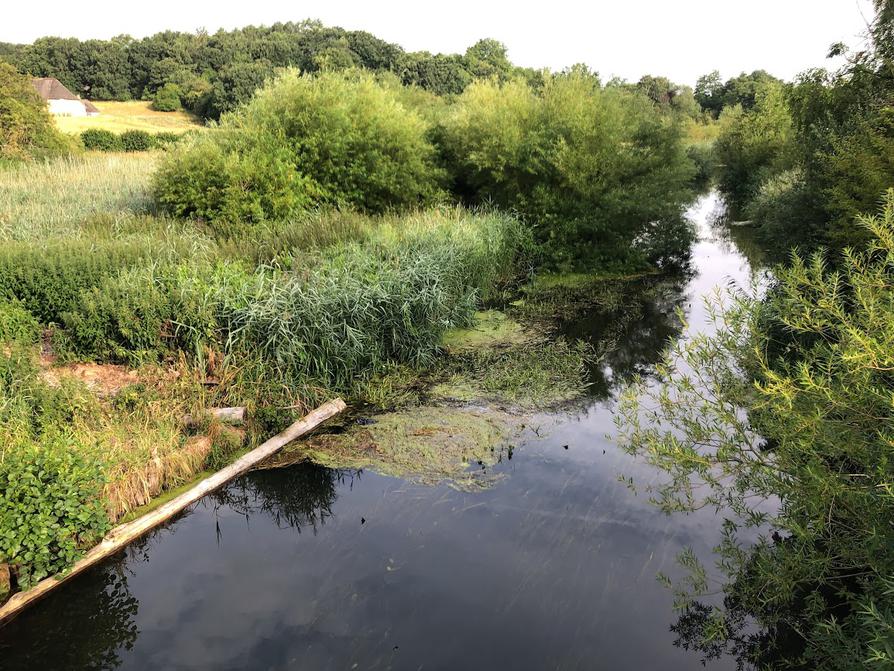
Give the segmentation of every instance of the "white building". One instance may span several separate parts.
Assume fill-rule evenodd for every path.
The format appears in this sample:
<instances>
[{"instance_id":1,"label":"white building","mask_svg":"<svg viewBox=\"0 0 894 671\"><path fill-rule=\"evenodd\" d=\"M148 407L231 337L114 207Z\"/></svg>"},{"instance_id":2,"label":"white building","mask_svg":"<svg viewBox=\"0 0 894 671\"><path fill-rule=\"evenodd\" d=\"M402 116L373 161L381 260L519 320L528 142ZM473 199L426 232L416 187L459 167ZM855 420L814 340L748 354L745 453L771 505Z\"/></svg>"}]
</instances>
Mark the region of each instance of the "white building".
<instances>
[{"instance_id":1,"label":"white building","mask_svg":"<svg viewBox=\"0 0 894 671\"><path fill-rule=\"evenodd\" d=\"M94 116L99 114L99 110L89 101L80 99L55 78L36 78L31 80L40 97L47 102L49 112L54 115L65 116Z\"/></svg>"}]
</instances>

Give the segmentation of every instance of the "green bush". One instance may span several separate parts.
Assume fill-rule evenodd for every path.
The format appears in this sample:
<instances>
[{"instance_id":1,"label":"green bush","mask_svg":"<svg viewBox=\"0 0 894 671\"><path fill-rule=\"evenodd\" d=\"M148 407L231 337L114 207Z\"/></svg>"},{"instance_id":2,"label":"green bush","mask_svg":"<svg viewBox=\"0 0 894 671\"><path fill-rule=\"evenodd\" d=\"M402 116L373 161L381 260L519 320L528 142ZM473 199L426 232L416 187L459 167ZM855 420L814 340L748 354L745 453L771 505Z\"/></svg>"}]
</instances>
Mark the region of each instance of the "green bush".
<instances>
[{"instance_id":1,"label":"green bush","mask_svg":"<svg viewBox=\"0 0 894 671\"><path fill-rule=\"evenodd\" d=\"M121 133L120 138L122 149L127 152L131 152L146 151L155 147L155 141L152 135L146 131L138 130L129 130Z\"/></svg>"},{"instance_id":2,"label":"green bush","mask_svg":"<svg viewBox=\"0 0 894 671\"><path fill-rule=\"evenodd\" d=\"M17 342L32 343L36 342L40 331L40 325L33 315L24 308L16 301L0 301L0 342Z\"/></svg>"},{"instance_id":3,"label":"green bush","mask_svg":"<svg viewBox=\"0 0 894 671\"><path fill-rule=\"evenodd\" d=\"M152 256L157 252L154 241L149 239L133 239L121 241L106 241L98 244L88 240L70 240L41 243L21 242L9 242L0 247L0 297L17 301L44 324L61 323L62 314L76 303L81 291L98 285L103 279Z\"/></svg>"},{"instance_id":4,"label":"green bush","mask_svg":"<svg viewBox=\"0 0 894 671\"><path fill-rule=\"evenodd\" d=\"M720 115L720 132L715 144L717 163L718 185L736 207L743 208L757 193L765 180L792 167L794 163L794 155L792 119L785 100L785 94L782 84L768 84L758 92L754 108L746 111L740 106L726 108Z\"/></svg>"},{"instance_id":5,"label":"green bush","mask_svg":"<svg viewBox=\"0 0 894 671\"><path fill-rule=\"evenodd\" d=\"M32 158L46 158L71 153L75 148L71 140L57 130L44 102L40 98L27 76L21 74L11 65L0 59L0 159L18 160Z\"/></svg>"},{"instance_id":6,"label":"green bush","mask_svg":"<svg viewBox=\"0 0 894 671\"><path fill-rule=\"evenodd\" d=\"M120 136L111 131L105 129L91 128L82 132L80 137L85 149L89 150L104 151L110 152L123 150L123 145Z\"/></svg>"},{"instance_id":7,"label":"green bush","mask_svg":"<svg viewBox=\"0 0 894 671\"><path fill-rule=\"evenodd\" d=\"M301 209L324 203L345 205L372 212L427 203L438 197L439 173L434 164L435 150L426 138L427 125L417 113L404 107L390 89L377 83L370 75L355 72L301 75L296 71L288 71L259 91L249 104L222 118L219 130L192 138L167 156L157 172L154 187L158 204L174 215L196 217L216 223L281 219Z\"/></svg>"},{"instance_id":8,"label":"green bush","mask_svg":"<svg viewBox=\"0 0 894 671\"><path fill-rule=\"evenodd\" d=\"M101 499L104 477L100 464L81 455L81 447L74 439L59 435L43 436L39 444L24 440L8 444L0 454L0 563L10 564L21 590L28 589L42 579L66 569L80 557L82 550L99 540L111 526Z\"/></svg>"},{"instance_id":9,"label":"green bush","mask_svg":"<svg viewBox=\"0 0 894 671\"><path fill-rule=\"evenodd\" d=\"M652 222L678 217L690 193L689 183L694 171L681 141L682 130L678 119L662 114L646 96L616 86L602 87L597 77L580 69L548 78L539 93L520 80L501 84L494 81L479 81L469 85L445 116L437 132L452 179L454 193L471 202L490 201L501 207L518 211L533 228L553 266L624 266L643 262L635 246L645 228Z\"/></svg>"},{"instance_id":10,"label":"green bush","mask_svg":"<svg viewBox=\"0 0 894 671\"><path fill-rule=\"evenodd\" d=\"M160 132L155 134L154 139L155 146L164 147L174 145L182 139L183 135L171 132Z\"/></svg>"},{"instance_id":11,"label":"green bush","mask_svg":"<svg viewBox=\"0 0 894 671\"><path fill-rule=\"evenodd\" d=\"M168 82L157 90L152 102L152 109L163 112L173 112L181 109L181 88L176 84Z\"/></svg>"},{"instance_id":12,"label":"green bush","mask_svg":"<svg viewBox=\"0 0 894 671\"><path fill-rule=\"evenodd\" d=\"M787 170L766 179L744 209L744 217L759 225L757 237L769 251L770 257L779 260L787 257L793 247L804 249L814 249L823 242L816 222L822 219L822 215L807 186L803 170L796 168Z\"/></svg>"}]
</instances>

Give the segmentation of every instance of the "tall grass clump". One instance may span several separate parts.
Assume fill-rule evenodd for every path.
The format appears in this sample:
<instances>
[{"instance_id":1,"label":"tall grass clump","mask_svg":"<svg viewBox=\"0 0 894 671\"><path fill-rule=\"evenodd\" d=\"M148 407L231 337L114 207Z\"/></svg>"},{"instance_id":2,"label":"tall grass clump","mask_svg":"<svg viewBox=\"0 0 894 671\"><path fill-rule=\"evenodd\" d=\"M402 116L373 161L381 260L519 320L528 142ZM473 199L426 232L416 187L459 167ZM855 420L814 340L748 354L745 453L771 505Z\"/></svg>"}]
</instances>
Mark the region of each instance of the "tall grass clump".
<instances>
[{"instance_id":1,"label":"tall grass clump","mask_svg":"<svg viewBox=\"0 0 894 671\"><path fill-rule=\"evenodd\" d=\"M380 225L363 244L352 242L329 249L312 270L264 276L251 288L252 294L241 299L241 306L225 311L231 347L249 357L262 357L267 370L289 387L307 379L335 389L349 389L358 379L380 371L393 361L419 365L429 363L439 348L441 336L450 327L467 325L481 299L494 296L518 271L527 236L524 227L513 217L497 214L472 215L462 210L427 212Z\"/></svg>"},{"instance_id":2,"label":"tall grass clump","mask_svg":"<svg viewBox=\"0 0 894 671\"><path fill-rule=\"evenodd\" d=\"M0 240L43 240L49 237L79 238L84 234L80 224L85 218L98 213L113 213L117 216L149 212L152 206L149 185L149 177L156 163L152 155L140 154L120 155L110 154L56 159L51 161L25 163L0 171Z\"/></svg>"},{"instance_id":3,"label":"tall grass clump","mask_svg":"<svg viewBox=\"0 0 894 671\"><path fill-rule=\"evenodd\" d=\"M43 323L62 323L63 314L74 307L82 292L100 285L107 278L116 276L120 271L154 262L174 262L182 258L202 258L207 248L200 238L180 235L176 230L157 229L141 235L127 235L117 239L52 239L44 242L28 241L10 242L0 247L0 298L17 301Z\"/></svg>"},{"instance_id":4,"label":"tall grass clump","mask_svg":"<svg viewBox=\"0 0 894 671\"><path fill-rule=\"evenodd\" d=\"M291 69L263 87L249 103L222 118L218 129L196 136L165 158L154 180L154 194L161 207L174 215L194 217L214 223L255 222L285 218L300 210L322 204L339 204L370 212L429 203L438 197L439 173L435 165L435 151L426 136L429 127L418 113L404 106L392 90L377 83L371 75L359 72L327 73L310 76Z\"/></svg>"},{"instance_id":5,"label":"tall grass clump","mask_svg":"<svg viewBox=\"0 0 894 671\"><path fill-rule=\"evenodd\" d=\"M618 86L603 87L596 76L580 69L547 78L539 92L523 81L500 82L485 80L470 84L445 115L436 133L452 180L452 189L459 197L472 202L489 201L503 208L518 211L533 228L549 262L558 267L599 267L638 264L646 260L637 243L649 235L651 223L678 219L690 192L689 185L695 168L686 155L681 121L660 113L647 97Z\"/></svg>"},{"instance_id":6,"label":"tall grass clump","mask_svg":"<svg viewBox=\"0 0 894 671\"><path fill-rule=\"evenodd\" d=\"M400 362L420 365L432 360L445 329L466 324L480 302L496 298L529 269L532 245L529 230L514 216L488 212L474 213L458 208L449 208L361 220L355 214L348 229L357 235L322 246L276 252L279 263L256 268L240 260L161 263L133 267L110 276L94 287L80 291L73 307L64 313L56 344L62 357L136 364L159 360L182 353L199 361L211 350L224 353L246 381L298 392L314 387L347 390L358 380Z\"/></svg>"}]
</instances>

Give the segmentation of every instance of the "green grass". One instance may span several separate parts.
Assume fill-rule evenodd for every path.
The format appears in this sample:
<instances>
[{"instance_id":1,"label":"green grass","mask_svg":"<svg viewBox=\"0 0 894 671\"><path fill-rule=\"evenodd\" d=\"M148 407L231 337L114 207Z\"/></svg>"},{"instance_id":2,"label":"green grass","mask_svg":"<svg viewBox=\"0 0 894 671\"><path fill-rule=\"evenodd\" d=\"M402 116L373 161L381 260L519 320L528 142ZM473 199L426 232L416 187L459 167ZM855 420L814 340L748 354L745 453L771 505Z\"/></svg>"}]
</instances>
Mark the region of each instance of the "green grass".
<instances>
[{"instance_id":1,"label":"green grass","mask_svg":"<svg viewBox=\"0 0 894 671\"><path fill-rule=\"evenodd\" d=\"M203 125L200 119L186 112L181 111L171 112L159 112L152 109L150 101L127 101L123 102L106 101L94 103L100 111L100 115L89 117L54 117L57 128L65 133L76 134L91 128L103 129L118 133L129 130L141 130L152 133L165 132L182 133L191 130L202 129Z\"/></svg>"},{"instance_id":2,"label":"green grass","mask_svg":"<svg viewBox=\"0 0 894 671\"><path fill-rule=\"evenodd\" d=\"M78 157L19 164L0 169L0 240L41 240L51 237L80 238L91 232L83 223L92 215L107 214L110 229L116 221L152 210L148 178L155 166L155 154L89 154Z\"/></svg>"}]
</instances>

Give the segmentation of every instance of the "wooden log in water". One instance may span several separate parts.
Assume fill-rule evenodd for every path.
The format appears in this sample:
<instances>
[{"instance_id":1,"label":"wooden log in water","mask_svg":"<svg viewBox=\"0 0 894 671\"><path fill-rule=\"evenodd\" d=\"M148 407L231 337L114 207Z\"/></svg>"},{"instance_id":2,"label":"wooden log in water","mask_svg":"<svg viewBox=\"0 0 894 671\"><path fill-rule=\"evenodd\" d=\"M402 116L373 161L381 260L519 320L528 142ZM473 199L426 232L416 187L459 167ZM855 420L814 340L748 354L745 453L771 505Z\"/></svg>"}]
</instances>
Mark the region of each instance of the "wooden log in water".
<instances>
[{"instance_id":1,"label":"wooden log in water","mask_svg":"<svg viewBox=\"0 0 894 671\"><path fill-rule=\"evenodd\" d=\"M27 591L15 594L0 609L0 627L29 605L35 602L66 581L120 550L150 530L171 518L211 492L277 452L290 442L303 435L346 408L344 401L340 398L325 403L255 449L244 455L232 464L203 480L194 487L147 514L131 522L116 527L97 545L91 549L65 573L45 579Z\"/></svg>"}]
</instances>

